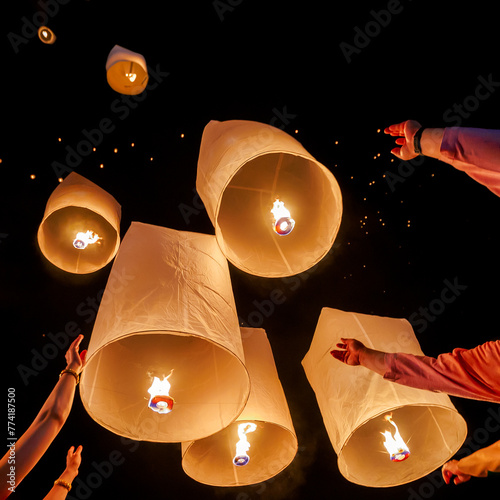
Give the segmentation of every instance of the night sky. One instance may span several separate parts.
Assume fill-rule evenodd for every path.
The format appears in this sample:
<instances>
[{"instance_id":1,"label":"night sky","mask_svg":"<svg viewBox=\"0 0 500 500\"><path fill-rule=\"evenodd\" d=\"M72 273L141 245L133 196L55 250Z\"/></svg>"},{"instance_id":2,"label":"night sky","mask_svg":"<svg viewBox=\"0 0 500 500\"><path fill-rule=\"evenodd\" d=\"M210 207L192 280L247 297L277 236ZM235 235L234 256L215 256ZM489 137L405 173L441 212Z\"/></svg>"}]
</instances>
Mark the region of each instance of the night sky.
<instances>
[{"instance_id":1,"label":"night sky","mask_svg":"<svg viewBox=\"0 0 500 500\"><path fill-rule=\"evenodd\" d=\"M267 482L241 488L217 488L197 483L182 471L180 445L125 441L96 424L83 409L78 392L69 418L51 447L11 498L41 499L64 469L66 452L71 445L84 445L78 485L67 498L190 498L247 500L316 499L459 499L483 496L500 481L495 475L458 486L444 486L438 471L406 485L385 489L358 487L341 476L315 398L300 363L308 349L322 307L410 319L424 352L432 357L457 347L470 348L499 336L497 323L500 237L498 233L499 198L453 167L429 158L403 163L389 153L395 141L381 131L390 124L414 118L427 126L461 126L496 128L500 104L497 11L493 2L443 2L392 0L344 3L247 0L211 0L194 2L49 0L9 2L9 13L2 16L2 134L0 142L0 282L3 347L4 421L7 416L7 388L16 388L16 429L19 437L34 419L65 365L65 348L48 349L55 335L76 323L88 345L98 303L112 264L91 275L72 275L55 268L42 256L35 237L49 196L69 171L76 171L109 192L122 206L121 237L133 221L214 235L214 229L194 186L202 130L210 120L244 119L273 124L293 136L336 177L343 195L343 216L339 234L329 254L311 270L287 279L266 279L247 274L229 264L236 305L241 324L266 329L299 441L298 453L289 467ZM105 70L106 57L115 43L144 55L151 71L148 89L138 97L120 96L107 85ZM459 458L500 438L500 408L495 404L451 398L468 425L469 435ZM58 36L54 45L43 45L35 33L43 22ZM451 282L459 290L455 301L443 306L438 299ZM262 313L261 304L279 289L285 300ZM93 131L96 151L82 151L81 142ZM115 462L110 473L96 473L110 459ZM22 366L37 371L27 378Z\"/></svg>"}]
</instances>

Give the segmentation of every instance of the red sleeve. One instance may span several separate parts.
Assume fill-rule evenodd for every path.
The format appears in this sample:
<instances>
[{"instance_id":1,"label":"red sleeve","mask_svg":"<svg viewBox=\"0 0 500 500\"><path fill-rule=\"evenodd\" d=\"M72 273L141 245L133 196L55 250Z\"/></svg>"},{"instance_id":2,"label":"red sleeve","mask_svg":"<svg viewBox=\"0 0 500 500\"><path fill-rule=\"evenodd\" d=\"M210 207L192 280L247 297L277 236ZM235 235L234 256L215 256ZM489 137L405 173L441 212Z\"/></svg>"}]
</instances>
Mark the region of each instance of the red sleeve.
<instances>
[{"instance_id":1,"label":"red sleeve","mask_svg":"<svg viewBox=\"0 0 500 500\"><path fill-rule=\"evenodd\" d=\"M473 179L489 188L495 195L500 196L500 130L493 130L474 128L450 127L445 129L441 146L441 160L452 165L459 170L466 172Z\"/></svg>"},{"instance_id":2,"label":"red sleeve","mask_svg":"<svg viewBox=\"0 0 500 500\"><path fill-rule=\"evenodd\" d=\"M385 359L386 372L383 378L404 385L417 388L446 393L454 396L500 403L500 341L486 343L470 350L458 348L451 353L441 354L436 358L400 353L385 353Z\"/></svg>"}]
</instances>

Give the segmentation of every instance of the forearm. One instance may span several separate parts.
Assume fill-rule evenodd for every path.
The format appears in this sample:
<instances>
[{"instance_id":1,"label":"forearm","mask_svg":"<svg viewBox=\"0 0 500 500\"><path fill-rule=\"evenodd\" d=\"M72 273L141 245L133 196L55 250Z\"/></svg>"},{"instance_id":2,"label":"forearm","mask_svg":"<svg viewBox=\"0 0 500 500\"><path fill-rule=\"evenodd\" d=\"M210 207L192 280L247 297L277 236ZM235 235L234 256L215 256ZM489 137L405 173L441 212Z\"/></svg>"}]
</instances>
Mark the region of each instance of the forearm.
<instances>
[{"instance_id":1,"label":"forearm","mask_svg":"<svg viewBox=\"0 0 500 500\"><path fill-rule=\"evenodd\" d=\"M492 445L479 450L460 460L457 464L461 472L477 477L486 477L489 472L500 472L500 440Z\"/></svg>"},{"instance_id":2,"label":"forearm","mask_svg":"<svg viewBox=\"0 0 500 500\"><path fill-rule=\"evenodd\" d=\"M36 420L52 419L59 422L62 427L70 412L73 403L76 386L76 379L71 373L63 373L54 388L39 412Z\"/></svg>"},{"instance_id":3,"label":"forearm","mask_svg":"<svg viewBox=\"0 0 500 500\"><path fill-rule=\"evenodd\" d=\"M62 500L66 499L69 491L65 485L69 485L70 487L74 479L77 475L77 471L70 471L67 468L59 478L62 483L58 484L54 484L50 491L44 498L44 500Z\"/></svg>"},{"instance_id":4,"label":"forearm","mask_svg":"<svg viewBox=\"0 0 500 500\"><path fill-rule=\"evenodd\" d=\"M359 359L361 365L383 376L386 372L385 363L385 353L383 352L364 347L360 354Z\"/></svg>"},{"instance_id":5,"label":"forearm","mask_svg":"<svg viewBox=\"0 0 500 500\"><path fill-rule=\"evenodd\" d=\"M420 142L422 154L426 156L438 159L441 159L441 152L440 154L441 145L444 133L445 128L425 128L422 134Z\"/></svg>"}]
</instances>

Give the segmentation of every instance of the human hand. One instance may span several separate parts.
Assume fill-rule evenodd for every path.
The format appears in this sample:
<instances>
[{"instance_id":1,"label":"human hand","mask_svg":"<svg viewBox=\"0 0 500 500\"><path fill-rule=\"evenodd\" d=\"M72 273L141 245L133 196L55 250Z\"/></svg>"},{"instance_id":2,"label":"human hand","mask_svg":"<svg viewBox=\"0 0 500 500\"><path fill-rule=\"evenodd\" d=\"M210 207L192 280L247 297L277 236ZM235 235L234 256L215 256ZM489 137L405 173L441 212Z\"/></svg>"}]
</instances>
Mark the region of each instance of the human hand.
<instances>
[{"instance_id":1,"label":"human hand","mask_svg":"<svg viewBox=\"0 0 500 500\"><path fill-rule=\"evenodd\" d=\"M351 366L355 366L360 365L360 355L366 348L361 342L354 339L346 338L341 338L342 343L337 343L336 346L340 349L344 350L333 350L330 352L333 357L338 360L346 364Z\"/></svg>"},{"instance_id":2,"label":"human hand","mask_svg":"<svg viewBox=\"0 0 500 500\"><path fill-rule=\"evenodd\" d=\"M61 479L71 484L71 483L78 474L78 470L81 463L81 457L82 447L81 445L75 450L74 446L71 446L67 453L66 462L66 468L60 478Z\"/></svg>"},{"instance_id":3,"label":"human hand","mask_svg":"<svg viewBox=\"0 0 500 500\"><path fill-rule=\"evenodd\" d=\"M72 343L67 351L65 356L67 363L67 368L71 369L79 373L81 372L85 364L85 360L87 351L85 349L79 354L79 346L83 338L83 335L79 335Z\"/></svg>"},{"instance_id":4,"label":"human hand","mask_svg":"<svg viewBox=\"0 0 500 500\"><path fill-rule=\"evenodd\" d=\"M451 479L455 476L453 480L454 484L460 484L470 480L471 476L460 471L457 460L451 460L443 465L442 470L442 474L444 481L445 479L446 484L450 484Z\"/></svg>"},{"instance_id":5,"label":"human hand","mask_svg":"<svg viewBox=\"0 0 500 500\"><path fill-rule=\"evenodd\" d=\"M384 133L394 136L398 136L395 142L401 147L391 149L391 153L405 161L410 160L418 156L414 150L414 134L421 128L421 124L419 122L412 120L407 120L407 121L389 126L390 127L385 128Z\"/></svg>"}]
</instances>

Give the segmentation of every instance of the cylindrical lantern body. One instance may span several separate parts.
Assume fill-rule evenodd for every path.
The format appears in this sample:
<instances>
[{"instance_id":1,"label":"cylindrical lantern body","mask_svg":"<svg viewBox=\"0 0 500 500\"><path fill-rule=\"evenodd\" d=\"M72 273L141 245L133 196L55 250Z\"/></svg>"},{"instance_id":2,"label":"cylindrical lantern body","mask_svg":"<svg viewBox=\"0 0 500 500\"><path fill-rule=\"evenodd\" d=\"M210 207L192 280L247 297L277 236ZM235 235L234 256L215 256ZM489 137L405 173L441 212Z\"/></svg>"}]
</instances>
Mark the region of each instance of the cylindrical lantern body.
<instances>
[{"instance_id":1,"label":"cylindrical lantern body","mask_svg":"<svg viewBox=\"0 0 500 500\"><path fill-rule=\"evenodd\" d=\"M145 59L142 55L124 48L116 44L109 54L106 64L107 80L112 89L122 94L129 95L136 95L142 93L145 89L148 83L148 72Z\"/></svg>"},{"instance_id":2,"label":"cylindrical lantern body","mask_svg":"<svg viewBox=\"0 0 500 500\"><path fill-rule=\"evenodd\" d=\"M285 396L278 377L271 348L265 331L261 329L241 328L246 366L250 375L251 389L247 405L238 418L226 428L218 433L201 440L182 444L182 467L188 475L199 482L216 486L239 486L258 483L269 479L279 473L291 463L297 451L297 440ZM239 439L238 428L246 423L255 423L255 430L247 433L246 438L250 446L246 454L249 459L247 464L243 466L234 465L233 461L236 455L236 444Z\"/></svg>"},{"instance_id":3,"label":"cylindrical lantern body","mask_svg":"<svg viewBox=\"0 0 500 500\"><path fill-rule=\"evenodd\" d=\"M329 170L312 157L299 142L283 131L270 125L249 121L233 120L224 122L212 121L204 128L200 150L196 186L214 226L219 245L230 262L247 273L267 277L281 277L297 274L310 268L325 256L332 246L340 226L342 211L341 193L337 182ZM291 226L284 223L280 234L279 219L271 212L277 199L283 203L295 225Z\"/></svg>"},{"instance_id":4,"label":"cylindrical lantern body","mask_svg":"<svg viewBox=\"0 0 500 500\"><path fill-rule=\"evenodd\" d=\"M58 185L49 198L37 236L39 245L43 254L51 263L65 271L77 274L84 274L96 271L108 264L115 256L120 244L120 229L121 207L111 195L95 184L73 171ZM78 240L77 235L89 231L98 237L96 241L88 244L85 248L78 248L74 243Z\"/></svg>"},{"instance_id":5,"label":"cylindrical lantern body","mask_svg":"<svg viewBox=\"0 0 500 500\"><path fill-rule=\"evenodd\" d=\"M249 396L250 384L246 368L227 262L217 245L214 236L185 232L134 222L125 236L112 269L99 309L88 350L86 365L80 385L81 397L86 410L95 421L115 433L132 439L159 442L178 442L203 438L226 427L241 413ZM167 375L170 388L167 415L151 410L149 399L164 393L160 391L155 395L147 390L154 380L163 380ZM157 400L166 400L160 395Z\"/></svg>"},{"instance_id":6,"label":"cylindrical lantern body","mask_svg":"<svg viewBox=\"0 0 500 500\"><path fill-rule=\"evenodd\" d=\"M351 482L372 487L387 487L403 484L425 476L451 458L459 449L467 434L466 423L445 394L411 388L385 380L378 374L362 366L352 367L332 358L330 352L342 338L354 338L364 343L367 347L387 352L403 352L419 355L423 354L409 322L405 320L339 311L334 309L324 308L321 313L310 348L302 363L308 379L315 392L327 431L337 455L340 472ZM394 435L394 428L383 417L392 413L392 419L410 450L409 458L400 462L392 461L384 446L384 432L389 431Z\"/></svg>"}]
</instances>

